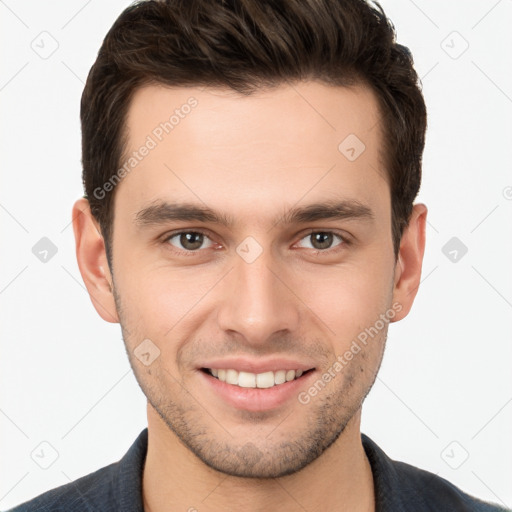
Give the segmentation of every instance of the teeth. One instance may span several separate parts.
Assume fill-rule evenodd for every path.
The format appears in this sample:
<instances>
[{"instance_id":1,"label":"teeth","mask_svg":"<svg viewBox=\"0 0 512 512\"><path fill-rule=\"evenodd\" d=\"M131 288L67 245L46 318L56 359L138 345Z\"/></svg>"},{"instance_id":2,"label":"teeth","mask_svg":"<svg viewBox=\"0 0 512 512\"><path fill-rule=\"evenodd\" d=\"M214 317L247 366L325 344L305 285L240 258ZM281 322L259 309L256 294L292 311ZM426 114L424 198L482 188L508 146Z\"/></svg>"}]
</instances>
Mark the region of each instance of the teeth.
<instances>
[{"instance_id":1,"label":"teeth","mask_svg":"<svg viewBox=\"0 0 512 512\"><path fill-rule=\"evenodd\" d=\"M233 369L209 369L209 371L213 376L226 383L246 388L268 388L288 382L300 377L305 373L301 370L281 370L274 372L270 371L257 374L243 371L239 372Z\"/></svg>"},{"instance_id":2,"label":"teeth","mask_svg":"<svg viewBox=\"0 0 512 512\"><path fill-rule=\"evenodd\" d=\"M269 372L261 373L256 375L256 386L259 388L269 388L274 386L275 385L275 381L274 372L270 371Z\"/></svg>"},{"instance_id":3,"label":"teeth","mask_svg":"<svg viewBox=\"0 0 512 512\"><path fill-rule=\"evenodd\" d=\"M251 388L255 388L256 386L256 374L245 372L239 372L238 380L238 384L240 387ZM235 373L235 370L231 370L234 371Z\"/></svg>"},{"instance_id":4,"label":"teeth","mask_svg":"<svg viewBox=\"0 0 512 512\"><path fill-rule=\"evenodd\" d=\"M284 383L286 380L286 372L285 370L282 370L275 372L274 379L275 379L275 383L276 385Z\"/></svg>"},{"instance_id":5,"label":"teeth","mask_svg":"<svg viewBox=\"0 0 512 512\"><path fill-rule=\"evenodd\" d=\"M226 383L234 385L238 385L239 376L238 372L232 369L228 369L227 371L226 369Z\"/></svg>"}]
</instances>

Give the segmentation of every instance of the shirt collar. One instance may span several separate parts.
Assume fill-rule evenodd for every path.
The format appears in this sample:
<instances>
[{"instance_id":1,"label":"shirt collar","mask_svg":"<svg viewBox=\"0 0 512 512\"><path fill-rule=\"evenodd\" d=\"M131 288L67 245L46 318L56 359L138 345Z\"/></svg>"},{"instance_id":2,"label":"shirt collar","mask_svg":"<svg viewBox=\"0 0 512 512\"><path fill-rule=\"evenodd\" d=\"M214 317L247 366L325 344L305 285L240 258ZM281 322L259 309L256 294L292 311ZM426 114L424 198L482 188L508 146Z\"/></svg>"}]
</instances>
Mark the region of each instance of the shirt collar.
<instances>
[{"instance_id":1,"label":"shirt collar","mask_svg":"<svg viewBox=\"0 0 512 512\"><path fill-rule=\"evenodd\" d=\"M144 512L142 500L142 480L147 451L148 439L148 428L146 427L139 435L128 451L119 462L116 473L114 475L114 489L115 494L114 499L116 503L116 510L127 512Z\"/></svg>"},{"instance_id":2,"label":"shirt collar","mask_svg":"<svg viewBox=\"0 0 512 512\"><path fill-rule=\"evenodd\" d=\"M397 492L401 485L401 479L396 468L396 463L385 454L382 449L365 434L361 434L362 443L372 470L374 484L375 502L375 508L376 512L401 512L407 510L406 506L402 499L402 492Z\"/></svg>"}]
</instances>

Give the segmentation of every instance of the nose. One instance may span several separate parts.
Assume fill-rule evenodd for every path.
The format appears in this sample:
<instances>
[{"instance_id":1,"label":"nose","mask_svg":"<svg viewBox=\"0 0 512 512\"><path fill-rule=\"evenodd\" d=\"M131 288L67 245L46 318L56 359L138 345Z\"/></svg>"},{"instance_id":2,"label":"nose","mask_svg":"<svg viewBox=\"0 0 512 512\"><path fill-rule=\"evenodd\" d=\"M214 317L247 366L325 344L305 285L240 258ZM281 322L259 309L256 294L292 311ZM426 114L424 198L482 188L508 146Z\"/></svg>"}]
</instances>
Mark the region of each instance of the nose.
<instances>
[{"instance_id":1,"label":"nose","mask_svg":"<svg viewBox=\"0 0 512 512\"><path fill-rule=\"evenodd\" d=\"M217 316L219 328L224 332L231 335L235 333L242 337L247 345L260 345L268 342L273 337L277 335L286 336L296 331L298 327L300 317L299 312L300 302L297 297L290 289L285 275L272 258L269 250L265 250L256 260L249 263L237 255L234 258L234 267L223 282L222 296L218 298L219 302Z\"/></svg>"}]
</instances>

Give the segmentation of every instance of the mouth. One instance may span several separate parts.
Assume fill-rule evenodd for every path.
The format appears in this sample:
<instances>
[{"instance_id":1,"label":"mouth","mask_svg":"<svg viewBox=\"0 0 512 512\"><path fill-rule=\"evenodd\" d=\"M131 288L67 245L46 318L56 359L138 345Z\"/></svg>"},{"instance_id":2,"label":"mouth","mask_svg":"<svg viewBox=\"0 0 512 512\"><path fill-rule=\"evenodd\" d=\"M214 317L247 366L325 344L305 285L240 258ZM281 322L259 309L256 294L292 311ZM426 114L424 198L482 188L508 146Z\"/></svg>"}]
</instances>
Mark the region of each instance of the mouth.
<instances>
[{"instance_id":1,"label":"mouth","mask_svg":"<svg viewBox=\"0 0 512 512\"><path fill-rule=\"evenodd\" d=\"M260 373L254 373L243 371L238 371L234 369L212 368L201 368L201 371L224 383L242 388L265 389L277 387L292 381L295 381L302 378L314 370L314 368L303 370L286 370L268 371Z\"/></svg>"}]
</instances>

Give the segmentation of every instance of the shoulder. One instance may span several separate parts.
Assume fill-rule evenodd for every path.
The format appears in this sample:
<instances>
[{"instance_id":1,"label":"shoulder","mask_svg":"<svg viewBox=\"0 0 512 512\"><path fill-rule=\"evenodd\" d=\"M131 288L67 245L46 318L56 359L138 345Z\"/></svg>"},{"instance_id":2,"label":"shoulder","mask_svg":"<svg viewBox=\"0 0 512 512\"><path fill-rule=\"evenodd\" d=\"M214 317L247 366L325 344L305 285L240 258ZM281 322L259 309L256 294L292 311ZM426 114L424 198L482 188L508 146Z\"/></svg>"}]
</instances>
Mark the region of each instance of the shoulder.
<instances>
[{"instance_id":1,"label":"shoulder","mask_svg":"<svg viewBox=\"0 0 512 512\"><path fill-rule=\"evenodd\" d=\"M7 511L8 512L107 512L117 510L125 512L142 512L142 476L147 450L148 429L146 427L139 435L122 459L62 486L50 490Z\"/></svg>"},{"instance_id":2,"label":"shoulder","mask_svg":"<svg viewBox=\"0 0 512 512\"><path fill-rule=\"evenodd\" d=\"M424 511L432 511L441 512L445 511L478 512L501 512L509 510L498 505L485 502L466 493L445 479L432 473L402 462L392 460L369 438L363 434L362 439L364 448L372 467L378 510L403 511L413 509L417 512Z\"/></svg>"},{"instance_id":3,"label":"shoulder","mask_svg":"<svg viewBox=\"0 0 512 512\"><path fill-rule=\"evenodd\" d=\"M412 503L418 503L424 506L426 510L445 511L486 512L490 512L505 511L507 509L501 507L496 504L488 503L466 493L447 480L432 473L415 467L402 462L394 462L398 481L404 497Z\"/></svg>"},{"instance_id":4,"label":"shoulder","mask_svg":"<svg viewBox=\"0 0 512 512\"><path fill-rule=\"evenodd\" d=\"M105 504L113 501L112 490L112 483L114 476L117 463L114 463L62 486L47 491L34 498L11 509L6 512L73 512L77 511L84 512L96 512L99 510L105 510Z\"/></svg>"}]
</instances>

